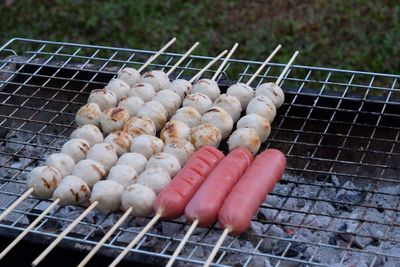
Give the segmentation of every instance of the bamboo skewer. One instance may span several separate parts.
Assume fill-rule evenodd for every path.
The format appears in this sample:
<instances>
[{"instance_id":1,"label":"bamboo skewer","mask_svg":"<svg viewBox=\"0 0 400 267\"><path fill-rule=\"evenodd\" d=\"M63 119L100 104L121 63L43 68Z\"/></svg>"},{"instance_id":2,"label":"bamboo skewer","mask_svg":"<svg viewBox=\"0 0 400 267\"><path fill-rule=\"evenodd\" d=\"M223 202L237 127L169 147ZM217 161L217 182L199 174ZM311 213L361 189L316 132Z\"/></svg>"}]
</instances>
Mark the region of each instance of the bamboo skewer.
<instances>
[{"instance_id":1,"label":"bamboo skewer","mask_svg":"<svg viewBox=\"0 0 400 267\"><path fill-rule=\"evenodd\" d=\"M174 37L155 54L148 59L138 70L139 74L142 71L149 65L162 53L170 46L176 41L176 38Z\"/></svg>"},{"instance_id":2,"label":"bamboo skewer","mask_svg":"<svg viewBox=\"0 0 400 267\"><path fill-rule=\"evenodd\" d=\"M188 81L191 83L192 83L197 79L210 67L224 55L229 51L227 50L225 50L221 53L211 61L202 69L194 76Z\"/></svg>"},{"instance_id":3,"label":"bamboo skewer","mask_svg":"<svg viewBox=\"0 0 400 267\"><path fill-rule=\"evenodd\" d=\"M211 80L215 80L222 70L224 66L225 66L227 62L235 51L239 44L237 43L235 43L233 47L231 49L227 56L221 64L211 79Z\"/></svg>"},{"instance_id":4,"label":"bamboo skewer","mask_svg":"<svg viewBox=\"0 0 400 267\"><path fill-rule=\"evenodd\" d=\"M299 51L296 51L293 55L289 61L286 65L284 69L281 73L277 80L276 80L275 84L279 86L280 82L282 81L288 70L293 63L295 59L299 53Z\"/></svg>"},{"instance_id":5,"label":"bamboo skewer","mask_svg":"<svg viewBox=\"0 0 400 267\"><path fill-rule=\"evenodd\" d=\"M1 221L12 211L24 200L35 190L33 189L35 188L31 187L22 195L15 201L14 201L12 205L7 208L0 216L0 221Z\"/></svg>"},{"instance_id":6,"label":"bamboo skewer","mask_svg":"<svg viewBox=\"0 0 400 267\"><path fill-rule=\"evenodd\" d=\"M169 76L183 61L187 58L200 43L198 42L196 42L180 59L176 62L174 66L170 68L166 74Z\"/></svg>"},{"instance_id":7,"label":"bamboo skewer","mask_svg":"<svg viewBox=\"0 0 400 267\"><path fill-rule=\"evenodd\" d=\"M210 265L215 257L218 251L222 245L222 244L226 237L231 231L230 229L226 228L221 235L216 244L211 252L211 253L206 262L203 266L206 267L210 266Z\"/></svg>"}]
</instances>

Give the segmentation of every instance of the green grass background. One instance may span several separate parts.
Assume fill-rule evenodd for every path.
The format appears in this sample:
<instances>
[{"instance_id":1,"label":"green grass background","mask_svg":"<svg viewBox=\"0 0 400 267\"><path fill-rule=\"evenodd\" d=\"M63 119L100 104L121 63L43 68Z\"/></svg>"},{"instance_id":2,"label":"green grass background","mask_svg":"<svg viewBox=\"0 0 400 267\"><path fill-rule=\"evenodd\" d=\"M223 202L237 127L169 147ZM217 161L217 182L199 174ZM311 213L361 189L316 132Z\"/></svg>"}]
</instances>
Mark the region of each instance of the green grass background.
<instances>
[{"instance_id":1,"label":"green grass background","mask_svg":"<svg viewBox=\"0 0 400 267\"><path fill-rule=\"evenodd\" d=\"M281 1L277 0L265 1L160 1L136 1L120 0L108 1L60 0L12 1L10 5L3 4L0 10L0 42L4 43L12 37L21 37L145 49L157 49L172 36L176 36L178 40L172 50L182 52L198 39L202 43L195 53L214 55L223 49L231 47L235 41L241 45L235 54L235 58L261 60L280 42L284 47L280 53L279 62L285 62L296 49L302 52L296 63L300 64L392 73L399 73L400 67L400 2L375 0L367 1L356 0L340 1Z\"/></svg>"}]
</instances>

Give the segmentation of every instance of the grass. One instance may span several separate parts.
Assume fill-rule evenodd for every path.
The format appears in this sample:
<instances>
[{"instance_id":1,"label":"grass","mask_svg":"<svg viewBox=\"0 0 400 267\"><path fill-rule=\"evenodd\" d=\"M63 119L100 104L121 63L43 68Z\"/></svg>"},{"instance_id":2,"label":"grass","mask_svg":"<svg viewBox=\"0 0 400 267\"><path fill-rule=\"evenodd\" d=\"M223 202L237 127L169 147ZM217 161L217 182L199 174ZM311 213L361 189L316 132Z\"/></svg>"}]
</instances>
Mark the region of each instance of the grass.
<instances>
[{"instance_id":1,"label":"grass","mask_svg":"<svg viewBox=\"0 0 400 267\"><path fill-rule=\"evenodd\" d=\"M28 0L16 1L0 10L0 43L14 37L26 37L40 39L147 49L156 49L173 35L179 39L174 47L175 51L183 51L198 39L202 45L195 51L199 54L215 55L221 50L232 46L234 42L239 42L240 46L234 57L238 58L260 60L280 42L284 47L280 53L279 62L286 62L295 50L300 50L301 54L296 63L300 64L392 73L398 73L400 68L400 6L397 1L361 0L337 1L278 1L218 1L206 0L195 3L188 1L129 1L121 0L107 1Z\"/></svg>"}]
</instances>

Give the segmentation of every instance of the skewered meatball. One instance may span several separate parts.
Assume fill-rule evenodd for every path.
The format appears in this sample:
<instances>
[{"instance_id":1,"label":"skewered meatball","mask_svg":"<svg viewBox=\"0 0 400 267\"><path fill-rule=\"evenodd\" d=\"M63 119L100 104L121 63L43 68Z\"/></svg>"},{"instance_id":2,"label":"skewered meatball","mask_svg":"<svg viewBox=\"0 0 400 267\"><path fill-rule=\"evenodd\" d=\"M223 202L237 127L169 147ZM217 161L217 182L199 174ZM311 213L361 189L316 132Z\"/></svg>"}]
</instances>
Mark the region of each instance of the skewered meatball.
<instances>
[{"instance_id":1,"label":"skewered meatball","mask_svg":"<svg viewBox=\"0 0 400 267\"><path fill-rule=\"evenodd\" d=\"M195 148L192 143L186 140L177 138L171 138L168 143L166 143L164 147L163 152L170 154L176 157L178 160L181 166L184 166L191 155L195 152Z\"/></svg>"},{"instance_id":2,"label":"skewered meatball","mask_svg":"<svg viewBox=\"0 0 400 267\"><path fill-rule=\"evenodd\" d=\"M204 124L198 126L191 129L191 142L195 147L196 149L200 149L201 147L209 145L214 147L218 147L220 143L222 138L220 130L218 128L211 124Z\"/></svg>"},{"instance_id":3,"label":"skewered meatball","mask_svg":"<svg viewBox=\"0 0 400 267\"><path fill-rule=\"evenodd\" d=\"M72 132L70 136L70 138L75 139L82 139L86 140L89 144L91 146L95 145L96 143L100 143L104 141L103 135L102 134L100 130L96 126L89 124L87 124L79 127Z\"/></svg>"},{"instance_id":4,"label":"skewered meatball","mask_svg":"<svg viewBox=\"0 0 400 267\"><path fill-rule=\"evenodd\" d=\"M134 86L137 82L138 83L141 77L139 71L133 68L125 67L125 68L119 71L117 77L118 79L122 80L130 86Z\"/></svg>"},{"instance_id":5,"label":"skewered meatball","mask_svg":"<svg viewBox=\"0 0 400 267\"><path fill-rule=\"evenodd\" d=\"M218 98L221 92L216 81L209 79L200 79L194 84L192 89L191 92L192 94L197 93L201 93L208 96L213 102Z\"/></svg>"},{"instance_id":6,"label":"skewered meatball","mask_svg":"<svg viewBox=\"0 0 400 267\"><path fill-rule=\"evenodd\" d=\"M117 103L117 98L115 93L107 90L105 89L94 89L96 90L92 90L88 98L88 103L94 103L98 105L101 111L114 107L116 107Z\"/></svg>"},{"instance_id":7,"label":"skewered meatball","mask_svg":"<svg viewBox=\"0 0 400 267\"><path fill-rule=\"evenodd\" d=\"M117 131L109 134L104 140L104 142L113 145L116 150L118 156L120 156L125 153L129 151L133 139L130 134L127 133L123 131Z\"/></svg>"},{"instance_id":8,"label":"skewered meatball","mask_svg":"<svg viewBox=\"0 0 400 267\"><path fill-rule=\"evenodd\" d=\"M272 123L276 115L276 108L272 101L266 96L262 95L258 95L253 98L249 103L246 110L246 114L257 114L265 118L271 123Z\"/></svg>"},{"instance_id":9,"label":"skewered meatball","mask_svg":"<svg viewBox=\"0 0 400 267\"><path fill-rule=\"evenodd\" d=\"M259 85L256 89L256 95L264 95L270 98L274 104L276 108L279 108L284 102L284 93L282 89L277 85L275 83L269 82L271 83L266 83Z\"/></svg>"},{"instance_id":10,"label":"skewered meatball","mask_svg":"<svg viewBox=\"0 0 400 267\"><path fill-rule=\"evenodd\" d=\"M223 139L227 138L232 130L233 126L233 121L232 119L227 112L220 107L216 106L214 106L206 112L203 116L201 122L203 124L211 124L218 128L220 130L222 138Z\"/></svg>"},{"instance_id":11,"label":"skewered meatball","mask_svg":"<svg viewBox=\"0 0 400 267\"><path fill-rule=\"evenodd\" d=\"M142 82L151 84L154 88L156 92L166 88L170 85L170 81L168 76L164 71L158 70L153 70L143 74L141 81Z\"/></svg>"},{"instance_id":12,"label":"skewered meatball","mask_svg":"<svg viewBox=\"0 0 400 267\"><path fill-rule=\"evenodd\" d=\"M109 91L114 92L116 96L118 102L124 97L128 96L128 93L130 89L130 87L127 83L120 79L116 78L113 78L105 87L105 89Z\"/></svg>"},{"instance_id":13,"label":"skewered meatball","mask_svg":"<svg viewBox=\"0 0 400 267\"><path fill-rule=\"evenodd\" d=\"M170 90L176 93L181 97L181 101L189 94L192 88L192 84L188 81L183 79L177 79L173 81L168 88L165 89Z\"/></svg>"},{"instance_id":14,"label":"skewered meatball","mask_svg":"<svg viewBox=\"0 0 400 267\"><path fill-rule=\"evenodd\" d=\"M171 179L170 175L168 173L165 169L158 167L150 167L152 168L148 168L139 176L138 181L138 183L146 186L150 188L157 194L159 193L170 183Z\"/></svg>"},{"instance_id":15,"label":"skewered meatball","mask_svg":"<svg viewBox=\"0 0 400 267\"><path fill-rule=\"evenodd\" d=\"M134 138L141 135L156 135L156 130L154 122L148 117L144 116L137 116L128 120L125 124L123 128L123 132L124 131L131 135L132 138Z\"/></svg>"},{"instance_id":16,"label":"skewered meatball","mask_svg":"<svg viewBox=\"0 0 400 267\"><path fill-rule=\"evenodd\" d=\"M64 144L61 149L61 152L66 154L72 157L76 163L86 158L88 152L90 148L90 146L89 142L83 139L71 139Z\"/></svg>"},{"instance_id":17,"label":"skewered meatball","mask_svg":"<svg viewBox=\"0 0 400 267\"><path fill-rule=\"evenodd\" d=\"M107 173L106 169L103 166L103 165L96 161L91 159L86 159L77 163L73 172L72 175L79 177L81 179L91 188L98 182L106 177Z\"/></svg>"},{"instance_id":18,"label":"skewered meatball","mask_svg":"<svg viewBox=\"0 0 400 267\"><path fill-rule=\"evenodd\" d=\"M261 142L259 136L257 132L254 128L242 128L235 130L231 135L228 141L229 149L231 151L237 148L245 148L252 152L255 155L258 151L260 147Z\"/></svg>"},{"instance_id":19,"label":"skewered meatball","mask_svg":"<svg viewBox=\"0 0 400 267\"><path fill-rule=\"evenodd\" d=\"M91 159L96 161L103 165L107 172L114 166L118 159L118 158L115 147L114 146L108 143L98 143L100 144L95 144L89 151L88 156L87 154L87 159Z\"/></svg>"},{"instance_id":20,"label":"skewered meatball","mask_svg":"<svg viewBox=\"0 0 400 267\"><path fill-rule=\"evenodd\" d=\"M63 178L56 189L53 194L53 199L60 199L59 206L73 205L79 205L84 203L89 200L90 196L90 189L86 183L78 177L70 175Z\"/></svg>"},{"instance_id":21,"label":"skewered meatball","mask_svg":"<svg viewBox=\"0 0 400 267\"><path fill-rule=\"evenodd\" d=\"M135 138L134 137L132 144L129 151L141 154L148 159L157 153L162 152L164 145L163 141L160 139L154 136L146 135L141 135Z\"/></svg>"},{"instance_id":22,"label":"skewered meatball","mask_svg":"<svg viewBox=\"0 0 400 267\"><path fill-rule=\"evenodd\" d=\"M170 120L174 120L183 122L191 128L195 127L201 124L201 114L195 109L191 107L183 107L179 109L178 109L176 113L172 116Z\"/></svg>"},{"instance_id":23,"label":"skewered meatball","mask_svg":"<svg viewBox=\"0 0 400 267\"><path fill-rule=\"evenodd\" d=\"M124 125L129 119L129 115L128 111L122 108L112 108L104 111L100 117L100 122L102 131L107 134L122 129Z\"/></svg>"},{"instance_id":24,"label":"skewered meatball","mask_svg":"<svg viewBox=\"0 0 400 267\"><path fill-rule=\"evenodd\" d=\"M148 117L153 121L157 131L161 130L164 125L166 124L167 120L167 112L161 103L156 101L151 101L147 102L140 108L138 112L138 116L144 116Z\"/></svg>"},{"instance_id":25,"label":"skewered meatball","mask_svg":"<svg viewBox=\"0 0 400 267\"><path fill-rule=\"evenodd\" d=\"M72 174L73 171L75 166L75 163L72 157L67 154L63 153L54 153L49 156L46 161L46 165L52 167L53 167L59 171L62 178L63 177Z\"/></svg>"},{"instance_id":26,"label":"skewered meatball","mask_svg":"<svg viewBox=\"0 0 400 267\"><path fill-rule=\"evenodd\" d=\"M270 124L267 119L257 114L250 114L243 117L239 120L237 124L237 128L254 128L257 132L260 138L261 143L262 143L267 139L270 134L271 130L271 128Z\"/></svg>"},{"instance_id":27,"label":"skewered meatball","mask_svg":"<svg viewBox=\"0 0 400 267\"><path fill-rule=\"evenodd\" d=\"M129 114L130 117L136 116L140 107L144 105L144 101L140 98L131 96L133 97L126 97L122 98L118 105L119 108L122 108L127 110Z\"/></svg>"},{"instance_id":28,"label":"skewered meatball","mask_svg":"<svg viewBox=\"0 0 400 267\"><path fill-rule=\"evenodd\" d=\"M123 186L125 188L130 185L136 183L138 178L138 175L136 171L133 167L126 165L114 165L116 166L112 167L107 178L107 180L112 180L117 182Z\"/></svg>"},{"instance_id":29,"label":"skewered meatball","mask_svg":"<svg viewBox=\"0 0 400 267\"><path fill-rule=\"evenodd\" d=\"M27 180L27 188L33 188L34 190L32 193L33 196L39 199L48 199L52 196L54 191L58 185L62 178L60 172L56 168L48 166L42 166L32 169L28 175Z\"/></svg>"},{"instance_id":30,"label":"skewered meatball","mask_svg":"<svg viewBox=\"0 0 400 267\"><path fill-rule=\"evenodd\" d=\"M195 93L187 96L183 101L183 107L191 107L197 110L201 115L205 113L206 111L212 107L213 103L210 98L206 95L201 93Z\"/></svg>"},{"instance_id":31,"label":"skewered meatball","mask_svg":"<svg viewBox=\"0 0 400 267\"><path fill-rule=\"evenodd\" d=\"M99 128L100 124L100 117L102 112L98 105L94 103L88 103L80 108L77 112L75 117L75 121L78 126L81 126L87 124L92 124Z\"/></svg>"},{"instance_id":32,"label":"skewered meatball","mask_svg":"<svg viewBox=\"0 0 400 267\"><path fill-rule=\"evenodd\" d=\"M175 156L172 155L167 153L162 152L156 154L150 158L146 164L146 169L154 167L159 167L165 169L168 173L171 178L172 178L178 173L181 168L181 166L178 160Z\"/></svg>"},{"instance_id":33,"label":"skewered meatball","mask_svg":"<svg viewBox=\"0 0 400 267\"><path fill-rule=\"evenodd\" d=\"M93 187L90 199L91 204L96 201L100 202L96 205L95 209L104 214L108 214L115 211L119 210L121 205L121 197L124 190L123 186L118 183L114 181L109 180L105 180L97 183Z\"/></svg>"},{"instance_id":34,"label":"skewered meatball","mask_svg":"<svg viewBox=\"0 0 400 267\"><path fill-rule=\"evenodd\" d=\"M172 138L179 138L189 140L190 138L190 127L188 126L183 122L175 120L170 120L161 131L160 133L160 137L166 144Z\"/></svg>"},{"instance_id":35,"label":"skewered meatball","mask_svg":"<svg viewBox=\"0 0 400 267\"><path fill-rule=\"evenodd\" d=\"M182 101L181 100L180 96L174 92L169 90L160 90L152 100L160 102L166 110L168 114L168 118L172 116L180 106Z\"/></svg>"},{"instance_id":36,"label":"skewered meatball","mask_svg":"<svg viewBox=\"0 0 400 267\"><path fill-rule=\"evenodd\" d=\"M131 206L133 209L131 214L134 216L146 216L152 213L152 205L156 198L156 194L148 187L141 184L133 184L125 189L122 195L121 200L121 207L123 211L127 211Z\"/></svg>"},{"instance_id":37,"label":"skewered meatball","mask_svg":"<svg viewBox=\"0 0 400 267\"><path fill-rule=\"evenodd\" d=\"M243 83L238 83L231 86L227 89L227 95L230 95L235 97L240 101L242 109L245 109L250 101L254 96L254 90L249 86Z\"/></svg>"},{"instance_id":38,"label":"skewered meatball","mask_svg":"<svg viewBox=\"0 0 400 267\"><path fill-rule=\"evenodd\" d=\"M156 92L152 85L147 83L138 83L131 87L131 88L128 93L128 96L133 96L141 98L144 102L146 102L151 101L151 100L156 94Z\"/></svg>"},{"instance_id":39,"label":"skewered meatball","mask_svg":"<svg viewBox=\"0 0 400 267\"><path fill-rule=\"evenodd\" d=\"M116 164L117 165L127 165L134 168L137 174L139 174L143 172L145 168L146 162L147 164L147 159L142 154L136 153L125 153L119 158Z\"/></svg>"},{"instance_id":40,"label":"skewered meatball","mask_svg":"<svg viewBox=\"0 0 400 267\"><path fill-rule=\"evenodd\" d=\"M230 95L224 94L222 94L215 100L214 105L220 107L230 115L234 123L235 122L240 119L241 112L242 110L240 101L235 97Z\"/></svg>"}]
</instances>

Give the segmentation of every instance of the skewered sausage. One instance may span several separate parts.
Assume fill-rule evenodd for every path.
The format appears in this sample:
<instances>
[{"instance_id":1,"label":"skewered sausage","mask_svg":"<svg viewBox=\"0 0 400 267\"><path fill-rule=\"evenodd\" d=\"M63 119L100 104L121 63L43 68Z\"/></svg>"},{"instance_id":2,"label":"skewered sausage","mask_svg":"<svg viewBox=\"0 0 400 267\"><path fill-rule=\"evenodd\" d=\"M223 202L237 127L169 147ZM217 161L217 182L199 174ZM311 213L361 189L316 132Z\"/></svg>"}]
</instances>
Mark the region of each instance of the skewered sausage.
<instances>
[{"instance_id":1,"label":"skewered sausage","mask_svg":"<svg viewBox=\"0 0 400 267\"><path fill-rule=\"evenodd\" d=\"M200 79L194 84L192 89L191 92L192 94L197 93L201 93L209 97L211 101L215 101L219 96L221 92L216 81L209 79Z\"/></svg>"},{"instance_id":2,"label":"skewered sausage","mask_svg":"<svg viewBox=\"0 0 400 267\"><path fill-rule=\"evenodd\" d=\"M75 139L83 139L87 141L91 147L97 143L102 143L104 139L103 135L99 129L95 126L90 124L86 124L86 125L81 126L76 129L71 133L70 138Z\"/></svg>"},{"instance_id":3,"label":"skewered sausage","mask_svg":"<svg viewBox=\"0 0 400 267\"><path fill-rule=\"evenodd\" d=\"M94 184L103 179L104 179L107 173L105 167L104 169L103 165L91 159L84 159L86 160L79 161L76 165L74 170L72 174L73 175L78 177L88 184L89 187L92 188Z\"/></svg>"},{"instance_id":4,"label":"skewered sausage","mask_svg":"<svg viewBox=\"0 0 400 267\"><path fill-rule=\"evenodd\" d=\"M116 164L117 165L126 165L130 166L134 168L137 174L138 174L142 173L145 168L145 167L147 160L142 154L136 153L125 153L119 158Z\"/></svg>"},{"instance_id":5,"label":"skewered sausage","mask_svg":"<svg viewBox=\"0 0 400 267\"><path fill-rule=\"evenodd\" d=\"M201 124L201 114L195 109L191 107L183 107L179 109L178 109L176 113L172 116L170 120L175 120L183 122L191 128L195 127Z\"/></svg>"},{"instance_id":6,"label":"skewered sausage","mask_svg":"<svg viewBox=\"0 0 400 267\"><path fill-rule=\"evenodd\" d=\"M46 163L47 166L53 167L59 171L62 178L63 177L72 174L73 171L75 166L75 163L72 157L64 153L53 153L47 158Z\"/></svg>"},{"instance_id":7,"label":"skewered sausage","mask_svg":"<svg viewBox=\"0 0 400 267\"><path fill-rule=\"evenodd\" d=\"M125 153L128 152L132 143L133 139L129 134L123 131L117 131L109 134L104 140L104 142L113 145L116 150L118 156L120 156Z\"/></svg>"},{"instance_id":8,"label":"skewered sausage","mask_svg":"<svg viewBox=\"0 0 400 267\"><path fill-rule=\"evenodd\" d=\"M87 158L87 159L91 159L96 161L103 165L107 172L114 166L118 159L118 157L115 149L114 146L108 143L98 143L100 144L95 144L89 151Z\"/></svg>"},{"instance_id":9,"label":"skewered sausage","mask_svg":"<svg viewBox=\"0 0 400 267\"><path fill-rule=\"evenodd\" d=\"M144 101L141 98L133 96L129 96L131 97L123 97L119 103L117 107L122 108L128 111L130 117L132 117L136 116L140 107L144 105Z\"/></svg>"},{"instance_id":10,"label":"skewered sausage","mask_svg":"<svg viewBox=\"0 0 400 267\"><path fill-rule=\"evenodd\" d=\"M102 112L98 105L94 103L88 103L80 108L77 112L75 117L75 121L77 126L81 126L87 124L92 124L99 128L100 124L100 117L102 113Z\"/></svg>"},{"instance_id":11,"label":"skewered sausage","mask_svg":"<svg viewBox=\"0 0 400 267\"><path fill-rule=\"evenodd\" d=\"M90 190L88 186L84 181L77 177L72 175L68 175L62 179L58 186L55 190L53 194L54 199L60 198L59 206L74 205L80 205L84 203L89 200L90 196Z\"/></svg>"},{"instance_id":12,"label":"skewered sausage","mask_svg":"<svg viewBox=\"0 0 400 267\"><path fill-rule=\"evenodd\" d=\"M116 182L111 180L98 181L100 182L95 184L92 190L90 200L91 204L96 201L100 202L96 205L95 209L104 214L108 214L115 211L119 210L121 205L121 197L124 190L123 186Z\"/></svg>"},{"instance_id":13,"label":"skewered sausage","mask_svg":"<svg viewBox=\"0 0 400 267\"><path fill-rule=\"evenodd\" d=\"M138 83L133 86L133 88L132 86L128 92L128 96L133 96L141 98L144 102L146 102L151 101L151 100L156 94L156 92L152 85L147 83Z\"/></svg>"},{"instance_id":14,"label":"skewered sausage","mask_svg":"<svg viewBox=\"0 0 400 267\"><path fill-rule=\"evenodd\" d=\"M170 182L171 178L167 171L163 168L159 167L149 167L151 168L146 168L146 170L140 174L140 175L137 181L138 183L146 186L150 188L157 194L161 192Z\"/></svg>"},{"instance_id":15,"label":"skewered sausage","mask_svg":"<svg viewBox=\"0 0 400 267\"><path fill-rule=\"evenodd\" d=\"M117 78L124 81L126 83L130 86L134 86L140 80L141 76L139 71L133 68L126 67L118 72Z\"/></svg>"},{"instance_id":16,"label":"skewered sausage","mask_svg":"<svg viewBox=\"0 0 400 267\"><path fill-rule=\"evenodd\" d=\"M122 108L115 107L117 108L111 108L104 111L103 112L100 117L100 123L102 131L107 134L122 129L124 125L129 119L129 115L128 111Z\"/></svg>"},{"instance_id":17,"label":"skewered sausage","mask_svg":"<svg viewBox=\"0 0 400 267\"><path fill-rule=\"evenodd\" d=\"M124 97L128 96L128 94L130 87L127 83L120 79L116 78L113 78L105 87L105 89L109 91L114 92L116 96L118 102Z\"/></svg>"},{"instance_id":18,"label":"skewered sausage","mask_svg":"<svg viewBox=\"0 0 400 267\"><path fill-rule=\"evenodd\" d=\"M34 191L32 193L33 196L39 199L47 199L52 196L54 191L58 185L62 178L60 172L56 168L48 166L42 166L32 169L28 175L27 180L27 188L34 188Z\"/></svg>"},{"instance_id":19,"label":"skewered sausage","mask_svg":"<svg viewBox=\"0 0 400 267\"><path fill-rule=\"evenodd\" d=\"M98 105L101 111L114 107L116 107L117 103L117 98L115 93L107 90L105 89L94 89L96 90L92 90L88 98L88 103L94 103Z\"/></svg>"},{"instance_id":20,"label":"skewered sausage","mask_svg":"<svg viewBox=\"0 0 400 267\"><path fill-rule=\"evenodd\" d=\"M85 159L90 148L90 144L85 140L83 139L71 139L64 144L61 149L61 152L67 154L73 158L76 164L78 161Z\"/></svg>"}]
</instances>

